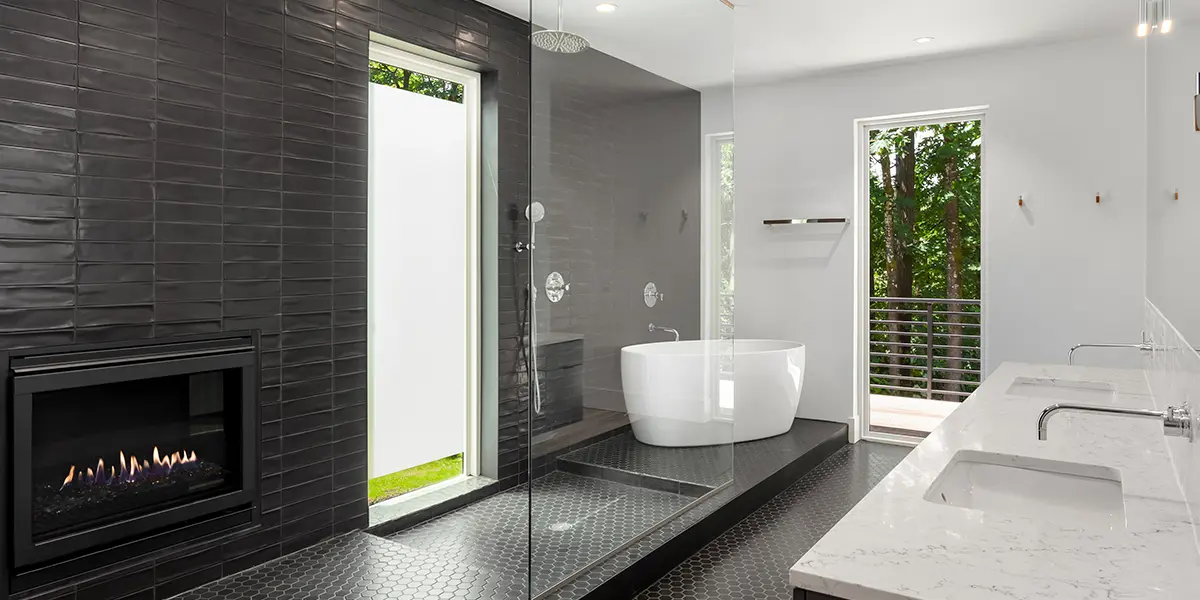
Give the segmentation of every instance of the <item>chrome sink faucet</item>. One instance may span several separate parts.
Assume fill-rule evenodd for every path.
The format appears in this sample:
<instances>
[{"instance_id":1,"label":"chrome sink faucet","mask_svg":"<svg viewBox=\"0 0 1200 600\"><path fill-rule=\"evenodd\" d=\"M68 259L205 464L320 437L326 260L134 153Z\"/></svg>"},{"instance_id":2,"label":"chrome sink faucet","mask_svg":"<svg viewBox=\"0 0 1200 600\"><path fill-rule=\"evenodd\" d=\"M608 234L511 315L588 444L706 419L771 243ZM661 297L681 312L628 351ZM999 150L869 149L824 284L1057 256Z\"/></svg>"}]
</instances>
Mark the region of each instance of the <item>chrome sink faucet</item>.
<instances>
[{"instance_id":1,"label":"chrome sink faucet","mask_svg":"<svg viewBox=\"0 0 1200 600\"><path fill-rule=\"evenodd\" d=\"M649 332L661 331L673 334L676 342L680 341L680 334L676 329L664 327L659 327L650 322L648 329Z\"/></svg>"},{"instance_id":2,"label":"chrome sink faucet","mask_svg":"<svg viewBox=\"0 0 1200 600\"><path fill-rule=\"evenodd\" d=\"M1038 440L1043 441L1047 440L1047 432L1049 419L1054 415L1060 412L1080 412L1144 418L1153 418L1162 421L1165 435L1171 437L1184 437L1194 441L1194 432L1192 427L1190 407L1169 407L1164 411L1153 410L1065 403L1059 403L1047 407L1042 413L1038 421Z\"/></svg>"},{"instance_id":3,"label":"chrome sink faucet","mask_svg":"<svg viewBox=\"0 0 1200 600\"><path fill-rule=\"evenodd\" d=\"M1137 344L1127 343L1102 343L1078 344L1071 348L1068 354L1068 365L1073 365L1074 356L1076 351L1082 348L1122 348L1137 349L1143 352L1152 352L1158 349L1147 334L1143 331L1142 336L1142 342Z\"/></svg>"}]
</instances>

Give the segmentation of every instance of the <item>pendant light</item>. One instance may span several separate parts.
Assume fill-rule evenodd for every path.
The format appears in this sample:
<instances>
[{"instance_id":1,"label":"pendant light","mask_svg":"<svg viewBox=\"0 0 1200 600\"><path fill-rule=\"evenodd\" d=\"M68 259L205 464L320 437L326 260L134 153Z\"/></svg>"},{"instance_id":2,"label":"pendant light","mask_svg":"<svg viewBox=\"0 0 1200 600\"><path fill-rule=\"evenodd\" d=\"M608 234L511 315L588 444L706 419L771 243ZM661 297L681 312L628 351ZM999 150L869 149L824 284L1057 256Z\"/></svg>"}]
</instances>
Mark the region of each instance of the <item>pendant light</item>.
<instances>
[{"instance_id":1,"label":"pendant light","mask_svg":"<svg viewBox=\"0 0 1200 600\"><path fill-rule=\"evenodd\" d=\"M1171 0L1139 0L1139 19L1136 31L1138 37L1146 37L1153 31L1157 31L1161 34L1169 34L1173 29L1174 25L1171 7Z\"/></svg>"}]
</instances>

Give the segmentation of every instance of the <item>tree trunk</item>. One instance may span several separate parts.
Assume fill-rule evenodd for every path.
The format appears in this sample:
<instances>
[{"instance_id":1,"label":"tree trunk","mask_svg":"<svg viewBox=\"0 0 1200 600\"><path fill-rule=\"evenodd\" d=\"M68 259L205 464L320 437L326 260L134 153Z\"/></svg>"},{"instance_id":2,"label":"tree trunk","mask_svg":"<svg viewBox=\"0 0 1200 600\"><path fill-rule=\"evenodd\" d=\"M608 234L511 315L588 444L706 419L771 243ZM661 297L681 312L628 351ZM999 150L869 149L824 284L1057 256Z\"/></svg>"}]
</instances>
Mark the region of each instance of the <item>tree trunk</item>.
<instances>
[{"instance_id":1,"label":"tree trunk","mask_svg":"<svg viewBox=\"0 0 1200 600\"><path fill-rule=\"evenodd\" d=\"M895 233L895 189L893 179L893 163L890 149L884 148L880 153L880 158L884 193L886 198L884 206L885 253L887 288L882 295L890 298L895 296L899 250ZM886 362L890 365L888 373L894 377L900 375L900 359L898 355L903 349L897 345L900 340L898 334L899 328L893 323L889 323L883 328L892 333L887 336L889 344L886 351L889 355ZM890 310L884 314L887 321L897 321L900 313ZM894 308L894 305L886 304L885 308Z\"/></svg>"},{"instance_id":2,"label":"tree trunk","mask_svg":"<svg viewBox=\"0 0 1200 600\"><path fill-rule=\"evenodd\" d=\"M961 228L959 199L954 188L959 178L959 169L957 158L952 154L944 165L943 182L947 193L943 217L947 252L946 277L947 298L952 299L960 299L963 295L963 237ZM962 369L963 318L959 315L947 315L948 333L947 368ZM945 125L943 132L943 143L947 146L953 143L951 136L957 125ZM957 381L961 380L961 373L951 370L944 373L947 379ZM963 309L963 305L949 304L948 309L960 313ZM951 391L961 391L963 386L956 384L948 384L947 389Z\"/></svg>"},{"instance_id":3,"label":"tree trunk","mask_svg":"<svg viewBox=\"0 0 1200 600\"><path fill-rule=\"evenodd\" d=\"M916 227L916 128L909 128L904 133L905 137L896 162L895 191L895 210L899 228L896 232L896 254L895 277L889 280L889 297L910 298L914 297L912 246ZM899 337L904 354L909 355L914 354L913 336L902 333ZM910 315L901 312L898 320L905 321L910 320ZM899 325L901 332L912 331L908 325ZM910 377L914 375L912 369L904 369L903 374ZM913 359L909 358L904 363L914 364Z\"/></svg>"}]
</instances>

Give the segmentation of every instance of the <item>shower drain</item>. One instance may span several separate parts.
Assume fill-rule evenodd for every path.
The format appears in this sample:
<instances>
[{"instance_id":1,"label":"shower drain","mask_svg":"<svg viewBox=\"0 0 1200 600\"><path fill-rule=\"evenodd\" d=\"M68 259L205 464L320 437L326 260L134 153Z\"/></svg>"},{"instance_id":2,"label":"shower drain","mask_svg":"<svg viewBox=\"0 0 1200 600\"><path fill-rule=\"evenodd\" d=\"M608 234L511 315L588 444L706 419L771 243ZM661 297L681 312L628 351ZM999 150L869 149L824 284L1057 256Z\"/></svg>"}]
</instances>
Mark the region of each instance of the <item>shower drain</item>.
<instances>
[{"instance_id":1,"label":"shower drain","mask_svg":"<svg viewBox=\"0 0 1200 600\"><path fill-rule=\"evenodd\" d=\"M568 522L560 522L549 525L548 529L552 531L559 532L567 531L573 528L575 524Z\"/></svg>"}]
</instances>

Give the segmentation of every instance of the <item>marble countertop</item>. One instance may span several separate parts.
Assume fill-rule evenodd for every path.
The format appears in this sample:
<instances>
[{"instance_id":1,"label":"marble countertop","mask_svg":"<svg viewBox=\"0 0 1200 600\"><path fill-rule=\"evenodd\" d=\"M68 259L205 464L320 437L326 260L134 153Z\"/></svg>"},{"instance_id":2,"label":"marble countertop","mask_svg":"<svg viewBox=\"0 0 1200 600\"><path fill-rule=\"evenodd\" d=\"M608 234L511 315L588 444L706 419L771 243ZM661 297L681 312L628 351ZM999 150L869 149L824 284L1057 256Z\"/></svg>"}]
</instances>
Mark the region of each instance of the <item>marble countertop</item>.
<instances>
[{"instance_id":1,"label":"marble countertop","mask_svg":"<svg viewBox=\"0 0 1200 600\"><path fill-rule=\"evenodd\" d=\"M1111 600L1124 599L1195 600L1200 597L1200 549L1167 448L1161 421L1061 412L1050 423L1048 442L1037 441L1036 424L1041 411L1056 400L1007 395L1008 386L1018 377L1113 383L1117 391L1111 404L1139 408L1155 408L1143 371L1133 370L1005 363L958 409L793 566L789 575L792 586L849 600ZM1111 467L1121 472L1126 517L1124 529L1052 522L1033 514L1000 514L931 503L923 496L958 450L969 449Z\"/></svg>"}]
</instances>

